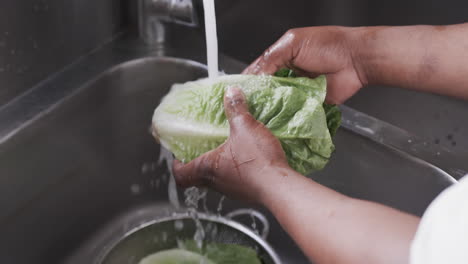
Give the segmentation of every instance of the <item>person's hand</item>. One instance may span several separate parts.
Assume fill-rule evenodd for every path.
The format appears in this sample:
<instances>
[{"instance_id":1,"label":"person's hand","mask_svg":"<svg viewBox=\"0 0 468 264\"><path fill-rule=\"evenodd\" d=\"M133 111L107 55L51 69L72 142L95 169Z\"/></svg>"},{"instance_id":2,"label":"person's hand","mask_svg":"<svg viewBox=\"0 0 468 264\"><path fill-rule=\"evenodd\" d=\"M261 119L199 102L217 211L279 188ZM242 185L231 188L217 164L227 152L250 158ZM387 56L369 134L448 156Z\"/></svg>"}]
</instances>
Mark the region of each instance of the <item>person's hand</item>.
<instances>
[{"instance_id":1,"label":"person's hand","mask_svg":"<svg viewBox=\"0 0 468 264\"><path fill-rule=\"evenodd\" d=\"M243 72L245 74L272 74L282 68L286 67L292 69L302 76L314 77L320 74L325 74L328 81L327 102L338 104L343 102L365 85L365 77L360 74L359 66L353 56L353 46L350 33L353 29L349 28L331 26L325 27L311 27L294 29L290 30L268 49Z\"/></svg>"},{"instance_id":2,"label":"person's hand","mask_svg":"<svg viewBox=\"0 0 468 264\"><path fill-rule=\"evenodd\" d=\"M177 184L182 187L194 186L205 186L213 188L223 193L245 200L256 202L260 201L263 187L268 184L272 177L277 177L275 173L270 173L272 169L283 168L289 168L285 154L278 139L261 123L256 120L249 112L245 98L241 90L236 87L230 87L226 92L224 99L225 112L230 125L230 136L224 144L186 164L176 160L173 165L173 171Z\"/></svg>"}]
</instances>

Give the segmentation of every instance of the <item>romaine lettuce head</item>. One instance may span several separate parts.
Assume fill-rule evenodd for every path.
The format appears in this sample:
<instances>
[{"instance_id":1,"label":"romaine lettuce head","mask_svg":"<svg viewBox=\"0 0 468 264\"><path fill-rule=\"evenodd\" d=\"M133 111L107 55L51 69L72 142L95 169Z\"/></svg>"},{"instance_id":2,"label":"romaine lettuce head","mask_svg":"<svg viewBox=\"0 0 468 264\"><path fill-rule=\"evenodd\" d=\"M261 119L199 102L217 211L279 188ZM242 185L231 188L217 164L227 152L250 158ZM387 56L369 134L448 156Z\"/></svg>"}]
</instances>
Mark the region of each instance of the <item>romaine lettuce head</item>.
<instances>
[{"instance_id":1,"label":"romaine lettuce head","mask_svg":"<svg viewBox=\"0 0 468 264\"><path fill-rule=\"evenodd\" d=\"M154 113L152 124L153 134L162 145L174 153L175 157L183 162L188 162L222 144L229 135L229 125L224 112L223 98L226 87L234 85L240 87L246 96L250 113L267 127L280 141L291 167L302 174L308 174L317 170L323 169L332 154L334 147L327 123L327 115L333 134L339 125L339 109L335 106L327 107L327 113L324 109L324 101L326 93L326 80L324 76L313 79L302 77L288 77L245 75L226 75L212 79L203 79L182 84L175 84L164 98Z\"/></svg>"}]
</instances>

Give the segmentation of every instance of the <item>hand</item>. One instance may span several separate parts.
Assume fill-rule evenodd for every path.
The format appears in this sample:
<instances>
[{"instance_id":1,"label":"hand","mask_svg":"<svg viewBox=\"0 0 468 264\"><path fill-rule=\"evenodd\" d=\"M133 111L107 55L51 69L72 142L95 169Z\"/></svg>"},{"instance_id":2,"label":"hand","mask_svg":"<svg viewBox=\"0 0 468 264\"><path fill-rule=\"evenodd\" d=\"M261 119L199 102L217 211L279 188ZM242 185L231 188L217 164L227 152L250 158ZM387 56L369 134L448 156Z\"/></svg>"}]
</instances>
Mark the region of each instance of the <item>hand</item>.
<instances>
[{"instance_id":1,"label":"hand","mask_svg":"<svg viewBox=\"0 0 468 264\"><path fill-rule=\"evenodd\" d=\"M199 186L207 186L229 195L246 200L257 202L261 200L262 187L269 184L270 178L277 174L268 172L274 168L289 168L285 154L278 139L261 123L256 120L249 112L245 97L239 88L228 88L225 94L224 101L225 110L230 126L230 136L224 144L186 164L176 160L173 165L173 169L176 181L180 186L185 187L194 185Z\"/></svg>"},{"instance_id":2,"label":"hand","mask_svg":"<svg viewBox=\"0 0 468 264\"><path fill-rule=\"evenodd\" d=\"M350 33L353 29L342 27L331 26L327 27L311 27L294 29L290 30L268 49L243 72L245 74L273 74L278 70L285 67L295 70L298 74L303 76L314 77L320 74L325 74L328 82L327 102L337 104L341 103L356 93L359 89L365 85L365 81L364 76L360 76L357 68L358 66L356 62L353 58L353 53Z\"/></svg>"}]
</instances>

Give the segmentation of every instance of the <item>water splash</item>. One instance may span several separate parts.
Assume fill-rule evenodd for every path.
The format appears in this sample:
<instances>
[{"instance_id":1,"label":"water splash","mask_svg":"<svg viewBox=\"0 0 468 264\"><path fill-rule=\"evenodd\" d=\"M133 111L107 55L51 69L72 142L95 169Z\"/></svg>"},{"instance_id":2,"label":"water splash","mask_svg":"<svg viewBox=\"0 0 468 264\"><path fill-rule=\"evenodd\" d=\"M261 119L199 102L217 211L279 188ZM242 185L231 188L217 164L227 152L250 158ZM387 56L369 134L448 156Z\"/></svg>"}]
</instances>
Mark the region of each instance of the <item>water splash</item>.
<instances>
[{"instance_id":1,"label":"water splash","mask_svg":"<svg viewBox=\"0 0 468 264\"><path fill-rule=\"evenodd\" d=\"M199 216L198 211L194 208L188 208L188 213L195 223L196 227L196 231L193 237L193 238L197 245L197 247L201 249L203 247L203 243L205 238L205 231L203 226L199 218Z\"/></svg>"},{"instance_id":2,"label":"water splash","mask_svg":"<svg viewBox=\"0 0 468 264\"><path fill-rule=\"evenodd\" d=\"M195 187L189 187L191 188L187 188L184 192L185 198L185 205L189 208L191 208L198 209L200 200L206 200L207 195L207 191L206 189L202 189Z\"/></svg>"},{"instance_id":3,"label":"water splash","mask_svg":"<svg viewBox=\"0 0 468 264\"><path fill-rule=\"evenodd\" d=\"M196 243L198 248L202 248L205 237L205 230L199 218L198 209L200 200L206 200L207 194L207 190L200 189L196 187L191 187L186 189L184 193L185 197L185 204L188 209L188 213L190 217L194 220L196 227L196 231L193 238ZM204 206L206 207L206 203Z\"/></svg>"},{"instance_id":4,"label":"water splash","mask_svg":"<svg viewBox=\"0 0 468 264\"><path fill-rule=\"evenodd\" d=\"M254 214L255 213L250 213L250 217L252 222L251 227L251 228L254 232L255 234L259 235L260 233L257 226L256 218Z\"/></svg>"},{"instance_id":5,"label":"water splash","mask_svg":"<svg viewBox=\"0 0 468 264\"><path fill-rule=\"evenodd\" d=\"M221 215L222 207L223 209L223 204L226 198L227 197L223 195L220 199L218 203L218 205L216 211L217 215L219 216Z\"/></svg>"},{"instance_id":6,"label":"water splash","mask_svg":"<svg viewBox=\"0 0 468 264\"><path fill-rule=\"evenodd\" d=\"M174 176L173 175L172 168L172 164L174 159L172 153L163 147L161 145L160 151L160 155L159 159L157 163L159 165L163 165L161 164L165 163L167 167L169 172L169 176L168 193L170 203L176 208L179 209L180 207L180 203L178 195L177 188Z\"/></svg>"}]
</instances>

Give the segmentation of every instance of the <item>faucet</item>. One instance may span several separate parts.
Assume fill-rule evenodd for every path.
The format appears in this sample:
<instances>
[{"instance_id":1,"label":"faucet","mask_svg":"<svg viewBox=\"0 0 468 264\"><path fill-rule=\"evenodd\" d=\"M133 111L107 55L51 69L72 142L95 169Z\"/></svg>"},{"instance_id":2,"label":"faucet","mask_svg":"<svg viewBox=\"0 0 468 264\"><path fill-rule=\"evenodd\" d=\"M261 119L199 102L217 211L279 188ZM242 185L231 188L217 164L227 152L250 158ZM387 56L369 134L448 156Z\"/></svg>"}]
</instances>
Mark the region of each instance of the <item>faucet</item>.
<instances>
[{"instance_id":1,"label":"faucet","mask_svg":"<svg viewBox=\"0 0 468 264\"><path fill-rule=\"evenodd\" d=\"M164 43L166 39L166 29L164 23L172 22L173 23L194 27L198 25L197 17L193 3L193 0L139 0L138 5L139 27L139 33L144 42L149 45L156 45Z\"/></svg>"}]
</instances>

